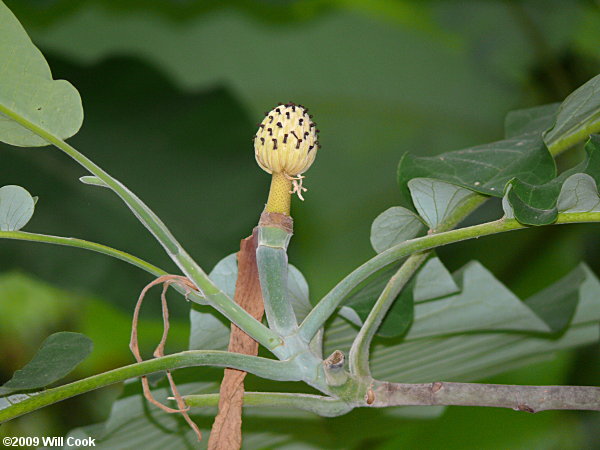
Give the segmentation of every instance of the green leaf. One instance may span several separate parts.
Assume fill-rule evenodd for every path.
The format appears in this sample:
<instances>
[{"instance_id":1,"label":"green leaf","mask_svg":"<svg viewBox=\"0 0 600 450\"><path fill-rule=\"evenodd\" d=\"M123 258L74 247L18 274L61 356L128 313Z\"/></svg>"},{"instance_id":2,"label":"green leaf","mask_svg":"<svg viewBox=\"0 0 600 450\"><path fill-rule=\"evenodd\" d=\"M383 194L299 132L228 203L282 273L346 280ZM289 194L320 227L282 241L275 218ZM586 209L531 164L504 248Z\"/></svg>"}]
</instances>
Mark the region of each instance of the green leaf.
<instances>
[{"instance_id":1,"label":"green leaf","mask_svg":"<svg viewBox=\"0 0 600 450\"><path fill-rule=\"evenodd\" d=\"M544 139L549 148L560 141L568 142L571 145L591 134L600 131L600 75L597 75L572 93L563 101L558 111L555 125L544 134Z\"/></svg>"},{"instance_id":2,"label":"green leaf","mask_svg":"<svg viewBox=\"0 0 600 450\"><path fill-rule=\"evenodd\" d=\"M48 337L30 362L21 369L16 371L12 379L5 383L0 389L0 395L5 395L16 391L36 389L44 387L64 377L68 374L92 352L93 342L83 334L70 332L58 332Z\"/></svg>"},{"instance_id":3,"label":"green leaf","mask_svg":"<svg viewBox=\"0 0 600 450\"><path fill-rule=\"evenodd\" d=\"M19 186L13 185L8 185L0 188L0 231L17 231L24 227L33 215L35 205L35 201L27 190Z\"/></svg>"},{"instance_id":4,"label":"green leaf","mask_svg":"<svg viewBox=\"0 0 600 450\"><path fill-rule=\"evenodd\" d=\"M17 121L21 119L30 122L54 136L63 139L73 136L80 129L83 119L83 111L79 94L71 84L63 80L53 80L48 64L41 53L34 45L12 12L0 0L0 84L0 141L17 146L46 146L48 142L20 125Z\"/></svg>"},{"instance_id":5,"label":"green leaf","mask_svg":"<svg viewBox=\"0 0 600 450\"><path fill-rule=\"evenodd\" d=\"M560 103L554 103L546 105L538 106L530 108L512 111L508 113L505 119L505 138L509 139L523 135L530 134L539 135L548 129L553 126Z\"/></svg>"},{"instance_id":6,"label":"green leaf","mask_svg":"<svg viewBox=\"0 0 600 450\"><path fill-rule=\"evenodd\" d=\"M557 197L560 191L560 184L553 182L540 185L533 185L514 179L508 184L506 196L508 201L512 209L512 215L521 223L529 225L547 225L553 223L556 219L558 214L558 210L556 206Z\"/></svg>"},{"instance_id":7,"label":"green leaf","mask_svg":"<svg viewBox=\"0 0 600 450\"><path fill-rule=\"evenodd\" d=\"M522 181L532 184L542 184L548 182L556 176L556 167L553 159L539 136L529 135L522 136L429 157L416 157L406 153L401 160L398 169L398 180L404 195L406 195L407 183L414 178L421 177L439 179L483 194L502 197L506 183L513 178L518 178Z\"/></svg>"},{"instance_id":8,"label":"green leaf","mask_svg":"<svg viewBox=\"0 0 600 450\"><path fill-rule=\"evenodd\" d=\"M564 331L573 317L579 300L579 288L586 278L586 274L583 264L564 277L551 285L525 300L524 303L536 313L550 328L552 332L556 333Z\"/></svg>"},{"instance_id":9,"label":"green leaf","mask_svg":"<svg viewBox=\"0 0 600 450\"><path fill-rule=\"evenodd\" d=\"M427 224L430 229L434 230L454 213L454 211L472 196L472 191L453 184L451 184L438 180L426 178L414 178L408 181L408 185L412 198L414 204L419 214Z\"/></svg>"},{"instance_id":10,"label":"green leaf","mask_svg":"<svg viewBox=\"0 0 600 450\"><path fill-rule=\"evenodd\" d=\"M529 225L546 225L552 223L556 220L558 212L572 208L582 209L596 207L597 190L595 186L600 179L600 136L592 135L585 146L586 158L578 165L564 172L559 176L547 183L539 185L528 184L518 179L511 180L507 186L503 203L506 218L516 218L519 222ZM559 196L562 204L558 206Z\"/></svg>"},{"instance_id":11,"label":"green leaf","mask_svg":"<svg viewBox=\"0 0 600 450\"><path fill-rule=\"evenodd\" d=\"M402 207L396 206L388 209L379 215L373 222L371 228L370 240L374 250L379 253L395 245L418 236L424 229L421 219L411 211Z\"/></svg>"}]
</instances>

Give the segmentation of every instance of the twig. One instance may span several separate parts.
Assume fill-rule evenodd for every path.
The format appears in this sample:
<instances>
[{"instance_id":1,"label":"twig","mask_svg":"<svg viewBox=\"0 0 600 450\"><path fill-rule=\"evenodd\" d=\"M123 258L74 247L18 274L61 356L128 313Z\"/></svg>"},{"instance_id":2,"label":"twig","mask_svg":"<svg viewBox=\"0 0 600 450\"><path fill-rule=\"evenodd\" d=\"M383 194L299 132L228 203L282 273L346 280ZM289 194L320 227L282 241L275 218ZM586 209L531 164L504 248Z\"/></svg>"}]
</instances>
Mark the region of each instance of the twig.
<instances>
[{"instance_id":1,"label":"twig","mask_svg":"<svg viewBox=\"0 0 600 450\"><path fill-rule=\"evenodd\" d=\"M533 413L545 410L589 410L600 411L600 387L588 386L532 386L439 382L420 384L407 384L383 382L375 382L373 388L368 391L367 396L371 401L366 403L373 407L406 406L420 405L425 406L436 405L481 406L507 408Z\"/></svg>"}]
</instances>

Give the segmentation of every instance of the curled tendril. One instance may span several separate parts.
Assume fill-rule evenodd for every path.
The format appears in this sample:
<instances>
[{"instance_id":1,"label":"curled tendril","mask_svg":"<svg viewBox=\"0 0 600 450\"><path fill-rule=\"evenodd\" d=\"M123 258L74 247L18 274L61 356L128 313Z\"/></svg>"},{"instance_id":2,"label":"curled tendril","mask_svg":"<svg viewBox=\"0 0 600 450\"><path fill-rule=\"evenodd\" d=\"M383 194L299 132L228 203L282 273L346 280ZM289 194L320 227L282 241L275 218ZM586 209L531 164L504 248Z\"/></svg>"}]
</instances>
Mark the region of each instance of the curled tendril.
<instances>
[{"instance_id":1,"label":"curled tendril","mask_svg":"<svg viewBox=\"0 0 600 450\"><path fill-rule=\"evenodd\" d=\"M131 337L129 346L137 362L143 362L139 349L138 336L138 326L140 309L147 291L152 287L158 284L163 284L161 296L163 323L163 334L160 341L153 354L154 357L160 357L164 356L164 349L168 335L169 327L169 316L166 295L169 285L177 283L183 285L186 289L186 295L193 291L198 291L198 288L186 277L175 275L165 275L157 278L145 286L140 295L134 310L132 325ZM192 420L187 413L191 407L186 405L184 400L178 390L171 373L168 369L166 372L170 387L177 405L178 409L171 408L157 401L153 396L150 389L148 380L146 376L141 377L144 396L148 401L167 413L180 413L193 430L200 441L202 437L201 432L198 427Z\"/></svg>"}]
</instances>

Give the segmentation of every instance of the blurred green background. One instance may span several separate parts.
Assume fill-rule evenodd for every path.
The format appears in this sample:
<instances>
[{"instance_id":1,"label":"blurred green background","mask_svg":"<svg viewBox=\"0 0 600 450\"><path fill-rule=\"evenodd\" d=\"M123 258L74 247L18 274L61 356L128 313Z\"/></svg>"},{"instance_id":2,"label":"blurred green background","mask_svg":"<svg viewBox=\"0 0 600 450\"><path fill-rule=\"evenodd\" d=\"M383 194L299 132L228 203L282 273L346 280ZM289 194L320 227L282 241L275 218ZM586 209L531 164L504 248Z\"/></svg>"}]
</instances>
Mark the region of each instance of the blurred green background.
<instances>
[{"instance_id":1,"label":"blurred green background","mask_svg":"<svg viewBox=\"0 0 600 450\"><path fill-rule=\"evenodd\" d=\"M82 130L69 142L130 187L156 211L206 271L238 247L239 240L251 233L266 199L269 177L255 165L251 139L264 112L279 102L294 101L308 106L320 126L322 149L306 180L306 201L293 200L295 235L288 254L308 279L313 303L350 270L374 254L369 243L370 224L380 212L401 202L395 179L397 162L403 153L434 154L502 138L504 115L511 110L560 100L600 71L600 6L597 0L497 1L287 0L191 1L181 0L5 0L49 61L55 77L70 80L81 92L86 116ZM0 245L0 382L22 366L48 334L61 330L82 331L95 341L95 351L73 376L80 377L133 361L127 347L131 312L139 291L151 277L120 262L78 250L4 241ZM598 448L599 414L545 412L531 416L509 411L451 408L439 420L379 422L377 411L335 419L317 419L314 429L331 448L538 448L543 449ZM112 193L77 182L85 172L58 152L46 148L21 150L1 144L0 184L20 184L40 198L28 231L85 238L129 251L171 271L175 270L167 257ZM478 258L519 295L529 295L569 271L583 258L600 275L600 237L596 227L578 225L489 238L440 250L439 254L451 270ZM60 435L75 427L105 420L118 386L78 397L1 426L2 435ZM541 384L598 384L600 369L597 345L559 356L555 360L495 378L497 382ZM172 352L187 346L187 304L172 301L175 324L169 343ZM158 305L147 302L142 335L149 346L161 331ZM498 216L498 204L489 204L477 217ZM558 162L565 167L579 156L572 152Z\"/></svg>"}]
</instances>

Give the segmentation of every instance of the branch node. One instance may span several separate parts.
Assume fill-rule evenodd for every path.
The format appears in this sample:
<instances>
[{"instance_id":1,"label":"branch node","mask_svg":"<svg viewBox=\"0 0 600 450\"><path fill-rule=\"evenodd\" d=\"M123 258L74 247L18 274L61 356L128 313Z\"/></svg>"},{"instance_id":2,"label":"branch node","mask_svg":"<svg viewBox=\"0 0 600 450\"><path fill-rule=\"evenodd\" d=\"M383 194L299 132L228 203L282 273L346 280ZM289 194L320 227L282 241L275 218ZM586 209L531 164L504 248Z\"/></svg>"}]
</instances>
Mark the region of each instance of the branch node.
<instances>
[{"instance_id":1,"label":"branch node","mask_svg":"<svg viewBox=\"0 0 600 450\"><path fill-rule=\"evenodd\" d=\"M517 411L521 411L531 413L535 413L536 411L531 407L525 404L518 404L514 410Z\"/></svg>"},{"instance_id":2,"label":"branch node","mask_svg":"<svg viewBox=\"0 0 600 450\"><path fill-rule=\"evenodd\" d=\"M344 370L345 356L343 352L339 350L335 350L328 358L323 361L324 370L327 383L331 386L339 386L345 383L348 378L348 373Z\"/></svg>"},{"instance_id":3,"label":"branch node","mask_svg":"<svg viewBox=\"0 0 600 450\"><path fill-rule=\"evenodd\" d=\"M434 394L444 388L444 386L442 382L433 382L431 386L431 393Z\"/></svg>"},{"instance_id":4,"label":"branch node","mask_svg":"<svg viewBox=\"0 0 600 450\"><path fill-rule=\"evenodd\" d=\"M367 405L372 405L375 401L375 394L372 388L373 387L369 387L366 393L364 398Z\"/></svg>"}]
</instances>

